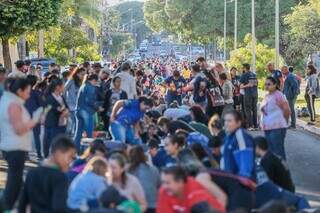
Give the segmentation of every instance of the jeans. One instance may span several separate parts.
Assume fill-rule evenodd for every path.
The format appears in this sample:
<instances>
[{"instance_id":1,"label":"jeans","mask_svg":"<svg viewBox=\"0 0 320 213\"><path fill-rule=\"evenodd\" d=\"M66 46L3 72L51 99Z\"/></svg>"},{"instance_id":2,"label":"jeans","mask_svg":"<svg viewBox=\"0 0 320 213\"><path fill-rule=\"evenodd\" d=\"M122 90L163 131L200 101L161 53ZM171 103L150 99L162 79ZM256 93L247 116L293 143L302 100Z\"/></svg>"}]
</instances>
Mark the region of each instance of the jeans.
<instances>
[{"instance_id":1,"label":"jeans","mask_svg":"<svg viewBox=\"0 0 320 213\"><path fill-rule=\"evenodd\" d=\"M82 133L85 131L87 135L88 138L92 138L93 137L94 125L94 114L92 114L84 110L78 110L76 116L77 120L76 125L76 129L74 139L77 149L78 153L80 153L81 149L81 144L80 144L82 136Z\"/></svg>"},{"instance_id":2,"label":"jeans","mask_svg":"<svg viewBox=\"0 0 320 213\"><path fill-rule=\"evenodd\" d=\"M245 95L244 96L244 109L246 118L247 126L256 128L258 127L257 122L257 104L258 98L257 96Z\"/></svg>"},{"instance_id":3,"label":"jeans","mask_svg":"<svg viewBox=\"0 0 320 213\"><path fill-rule=\"evenodd\" d=\"M45 159L46 158L48 157L50 148L51 146L52 141L56 136L60 134L64 134L66 131L66 127L45 127L44 139L43 150Z\"/></svg>"},{"instance_id":4,"label":"jeans","mask_svg":"<svg viewBox=\"0 0 320 213\"><path fill-rule=\"evenodd\" d=\"M307 103L307 107L310 115L310 121L313 122L315 121L315 114L316 116L315 107L315 100L316 96L314 95L310 95L306 93L305 95L305 99Z\"/></svg>"},{"instance_id":5,"label":"jeans","mask_svg":"<svg viewBox=\"0 0 320 213\"><path fill-rule=\"evenodd\" d=\"M4 191L3 202L4 200L5 209L9 210L13 209L14 205L18 198L23 182L23 172L25 161L27 156L27 152L25 151L10 151L6 152L3 152L3 155L8 165L7 180L6 185Z\"/></svg>"},{"instance_id":6,"label":"jeans","mask_svg":"<svg viewBox=\"0 0 320 213\"><path fill-rule=\"evenodd\" d=\"M37 154L38 159L39 158L42 158L41 143L40 137L41 131L41 126L42 125L38 124L33 128L33 136L36 150Z\"/></svg>"},{"instance_id":7,"label":"jeans","mask_svg":"<svg viewBox=\"0 0 320 213\"><path fill-rule=\"evenodd\" d=\"M269 146L269 150L271 151L280 157L284 160L286 160L286 156L285 151L284 144L286 133L286 128L282 128L278 129L268 130L263 131L265 132L265 136Z\"/></svg>"},{"instance_id":8,"label":"jeans","mask_svg":"<svg viewBox=\"0 0 320 213\"><path fill-rule=\"evenodd\" d=\"M256 207L258 208L270 201L273 200L278 200L283 201L289 206L293 206L298 210L300 210L310 208L310 206L306 199L286 190L283 189L279 187L273 183L269 181L269 182L262 183L264 184L258 186L256 190Z\"/></svg>"},{"instance_id":9,"label":"jeans","mask_svg":"<svg viewBox=\"0 0 320 213\"><path fill-rule=\"evenodd\" d=\"M126 143L134 145L135 144L140 144L140 140L135 138L135 133L133 127L124 127L123 125L116 121L115 121L111 123L110 126L109 130L112 136L113 140L123 142L121 143Z\"/></svg>"},{"instance_id":10,"label":"jeans","mask_svg":"<svg viewBox=\"0 0 320 213\"><path fill-rule=\"evenodd\" d=\"M295 109L296 97L293 99L288 99L289 106L291 111L291 127L296 127L296 118Z\"/></svg>"},{"instance_id":11,"label":"jeans","mask_svg":"<svg viewBox=\"0 0 320 213\"><path fill-rule=\"evenodd\" d=\"M76 126L76 120L77 122L76 115L76 111L70 111L70 115L67 129L68 134L73 135L75 134Z\"/></svg>"}]
</instances>

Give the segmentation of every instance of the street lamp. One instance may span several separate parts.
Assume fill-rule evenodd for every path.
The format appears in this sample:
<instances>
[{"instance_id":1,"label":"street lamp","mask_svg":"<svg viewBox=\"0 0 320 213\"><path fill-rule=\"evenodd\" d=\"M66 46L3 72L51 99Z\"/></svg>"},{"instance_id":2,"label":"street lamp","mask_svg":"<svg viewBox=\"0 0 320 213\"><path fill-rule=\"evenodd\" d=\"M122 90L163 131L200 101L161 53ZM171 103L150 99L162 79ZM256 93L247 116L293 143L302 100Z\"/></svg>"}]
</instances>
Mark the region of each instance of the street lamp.
<instances>
[{"instance_id":1,"label":"street lamp","mask_svg":"<svg viewBox=\"0 0 320 213\"><path fill-rule=\"evenodd\" d=\"M252 71L255 72L256 72L256 45L255 28L255 0L252 0L251 12L252 26Z\"/></svg>"},{"instance_id":2,"label":"street lamp","mask_svg":"<svg viewBox=\"0 0 320 213\"><path fill-rule=\"evenodd\" d=\"M227 0L224 0L224 65L226 62L226 27L227 23L225 22L227 22L227 18L226 14L227 10Z\"/></svg>"},{"instance_id":3,"label":"street lamp","mask_svg":"<svg viewBox=\"0 0 320 213\"><path fill-rule=\"evenodd\" d=\"M279 0L275 0L275 48L276 52L275 59L275 66L278 70L279 66L279 59L280 53L279 36L280 31L279 26L280 25L279 22Z\"/></svg>"},{"instance_id":4,"label":"street lamp","mask_svg":"<svg viewBox=\"0 0 320 213\"><path fill-rule=\"evenodd\" d=\"M229 1L225 0L224 3L224 64L226 61L226 43L227 35L226 37L227 31L226 33L227 29L227 3L230 3L235 2L235 15L234 32L234 49L238 48L237 47L237 0L231 0Z\"/></svg>"},{"instance_id":5,"label":"street lamp","mask_svg":"<svg viewBox=\"0 0 320 213\"><path fill-rule=\"evenodd\" d=\"M234 17L235 15L234 19L235 17L234 24L234 50L238 49L237 48L237 22L238 10L237 12L238 8L238 0L235 0L235 13Z\"/></svg>"}]
</instances>

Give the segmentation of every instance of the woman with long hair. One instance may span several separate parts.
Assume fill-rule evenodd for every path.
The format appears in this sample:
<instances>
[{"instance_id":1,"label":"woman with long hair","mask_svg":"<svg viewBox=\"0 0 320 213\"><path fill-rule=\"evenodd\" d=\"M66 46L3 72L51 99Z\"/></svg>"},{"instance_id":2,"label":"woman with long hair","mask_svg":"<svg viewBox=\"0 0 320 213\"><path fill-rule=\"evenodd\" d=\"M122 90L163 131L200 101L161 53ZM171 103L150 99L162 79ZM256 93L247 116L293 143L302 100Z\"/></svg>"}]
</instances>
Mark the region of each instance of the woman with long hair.
<instances>
[{"instance_id":1,"label":"woman with long hair","mask_svg":"<svg viewBox=\"0 0 320 213\"><path fill-rule=\"evenodd\" d=\"M305 93L305 99L307 103L307 107L310 115L310 122L307 123L310 125L314 125L316 117L314 116L316 115L315 108L315 98L320 96L319 92L320 93L319 89L318 74L316 68L312 65L308 65L306 73L307 75L306 82L307 80L307 85Z\"/></svg>"},{"instance_id":2,"label":"woman with long hair","mask_svg":"<svg viewBox=\"0 0 320 213\"><path fill-rule=\"evenodd\" d=\"M288 121L291 114L290 108L286 98L284 94L278 88L276 79L272 77L268 77L265 82L265 88L267 91L267 93L261 104L261 110L262 114L261 119L261 126L265 133L266 138L269 144L270 150L279 156L284 160L286 160L286 157L284 143L287 127L288 129Z\"/></svg>"},{"instance_id":3,"label":"woman with long hair","mask_svg":"<svg viewBox=\"0 0 320 213\"><path fill-rule=\"evenodd\" d=\"M66 83L65 84L64 97L70 111L70 121L69 129L70 133L74 134L75 130L76 122L76 108L78 93L81 86L86 72L85 68L78 68L73 70Z\"/></svg>"},{"instance_id":4,"label":"woman with long hair","mask_svg":"<svg viewBox=\"0 0 320 213\"><path fill-rule=\"evenodd\" d=\"M129 173L130 173L135 176L140 180L144 180L140 182L142 186L145 194L148 206L147 213L155 212L157 197L158 190L160 186L160 176L158 171L155 167L148 164L147 162L147 158L141 145L136 145L130 149L129 154L129 159L130 163L128 169Z\"/></svg>"},{"instance_id":5,"label":"woman with long hair","mask_svg":"<svg viewBox=\"0 0 320 213\"><path fill-rule=\"evenodd\" d=\"M95 125L94 116L96 112L100 112L104 110L102 107L102 102L98 100L97 86L98 84L98 75L94 74L90 74L84 82L80 88L77 101L77 123L74 138L78 153L81 153L81 148L80 143L83 131L85 131L88 138L92 138Z\"/></svg>"},{"instance_id":6,"label":"woman with long hair","mask_svg":"<svg viewBox=\"0 0 320 213\"><path fill-rule=\"evenodd\" d=\"M69 188L67 204L73 210L79 210L85 205L91 209L98 208L98 201L100 196L107 187L107 183L106 174L108 170L108 164L106 159L99 156L95 156L87 163L82 173L73 180Z\"/></svg>"},{"instance_id":7,"label":"woman with long hair","mask_svg":"<svg viewBox=\"0 0 320 213\"><path fill-rule=\"evenodd\" d=\"M140 182L134 175L129 174L126 170L126 165L127 167L126 161L127 161L125 157L121 154L117 153L113 153L109 158L109 163L111 170L111 175L109 181L113 186L115 186L120 193L128 198L128 199L136 201L140 206L142 212L146 211L147 207L147 204L145 194Z\"/></svg>"},{"instance_id":8,"label":"woman with long hair","mask_svg":"<svg viewBox=\"0 0 320 213\"><path fill-rule=\"evenodd\" d=\"M59 134L65 133L66 129L67 121L69 115L69 111L66 103L62 95L64 90L64 85L62 79L52 79L47 89L46 105L50 107L50 109L47 114L45 121L44 144L44 157L48 156L51 143L52 139Z\"/></svg>"}]
</instances>

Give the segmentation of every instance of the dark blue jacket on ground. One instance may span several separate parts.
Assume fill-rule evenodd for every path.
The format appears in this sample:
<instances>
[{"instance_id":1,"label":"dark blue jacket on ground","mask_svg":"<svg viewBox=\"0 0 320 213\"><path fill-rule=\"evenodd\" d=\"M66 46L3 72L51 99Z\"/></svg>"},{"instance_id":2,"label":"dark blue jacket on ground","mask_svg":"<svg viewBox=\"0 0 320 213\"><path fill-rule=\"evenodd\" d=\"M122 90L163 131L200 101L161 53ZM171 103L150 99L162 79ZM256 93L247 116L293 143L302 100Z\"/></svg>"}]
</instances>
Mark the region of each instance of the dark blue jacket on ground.
<instances>
[{"instance_id":1,"label":"dark blue jacket on ground","mask_svg":"<svg viewBox=\"0 0 320 213\"><path fill-rule=\"evenodd\" d=\"M77 103L77 110L84 110L87 112L92 114L98 111L99 107L102 106L102 102L98 101L97 88L97 87L93 85L89 82L86 82L85 84L81 86L79 91Z\"/></svg>"},{"instance_id":2,"label":"dark blue jacket on ground","mask_svg":"<svg viewBox=\"0 0 320 213\"><path fill-rule=\"evenodd\" d=\"M230 134L225 137L225 141L222 150L221 168L230 173L242 176L253 179L255 179L255 165L254 158L255 160L254 144L252 136L247 133L244 129L240 128L235 132Z\"/></svg>"}]
</instances>

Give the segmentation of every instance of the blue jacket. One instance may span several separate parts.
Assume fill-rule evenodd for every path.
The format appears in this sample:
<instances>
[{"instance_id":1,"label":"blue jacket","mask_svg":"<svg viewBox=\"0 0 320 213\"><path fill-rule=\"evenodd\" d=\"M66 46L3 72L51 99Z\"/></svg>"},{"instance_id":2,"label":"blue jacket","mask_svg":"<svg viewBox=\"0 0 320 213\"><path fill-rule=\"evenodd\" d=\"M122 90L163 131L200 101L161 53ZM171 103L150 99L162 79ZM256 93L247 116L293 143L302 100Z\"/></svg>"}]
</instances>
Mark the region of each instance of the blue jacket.
<instances>
[{"instance_id":1,"label":"blue jacket","mask_svg":"<svg viewBox=\"0 0 320 213\"><path fill-rule=\"evenodd\" d=\"M132 99L130 100L126 100L124 105L122 109L120 110L116 116L116 121L118 121L121 125L125 127L129 127L132 125L133 125L143 118L144 114L145 113L140 110L140 102L137 100Z\"/></svg>"},{"instance_id":2,"label":"blue jacket","mask_svg":"<svg viewBox=\"0 0 320 213\"><path fill-rule=\"evenodd\" d=\"M43 99L43 95L40 91L36 90L32 90L30 94L30 96L27 101L26 99L25 106L26 108L32 117L32 113L38 109L39 107L44 106L45 106L45 100Z\"/></svg>"},{"instance_id":3,"label":"blue jacket","mask_svg":"<svg viewBox=\"0 0 320 213\"><path fill-rule=\"evenodd\" d=\"M223 146L222 151L221 168L233 174L234 174L250 178L255 179L255 165L254 158L255 160L254 144L252 136L247 133L244 129L240 128L237 131L225 137L225 142Z\"/></svg>"},{"instance_id":4,"label":"blue jacket","mask_svg":"<svg viewBox=\"0 0 320 213\"><path fill-rule=\"evenodd\" d=\"M284 84L283 92L286 97L288 100L292 100L292 99L296 98L299 92L299 85L297 80L295 76L291 73L289 73L286 78Z\"/></svg>"},{"instance_id":5,"label":"blue jacket","mask_svg":"<svg viewBox=\"0 0 320 213\"><path fill-rule=\"evenodd\" d=\"M98 88L90 83L91 82L86 82L85 84L81 86L79 91L77 103L77 110L84 110L87 112L92 114L98 111L99 107L102 106L102 102L99 102L98 99L98 91L97 93Z\"/></svg>"}]
</instances>

